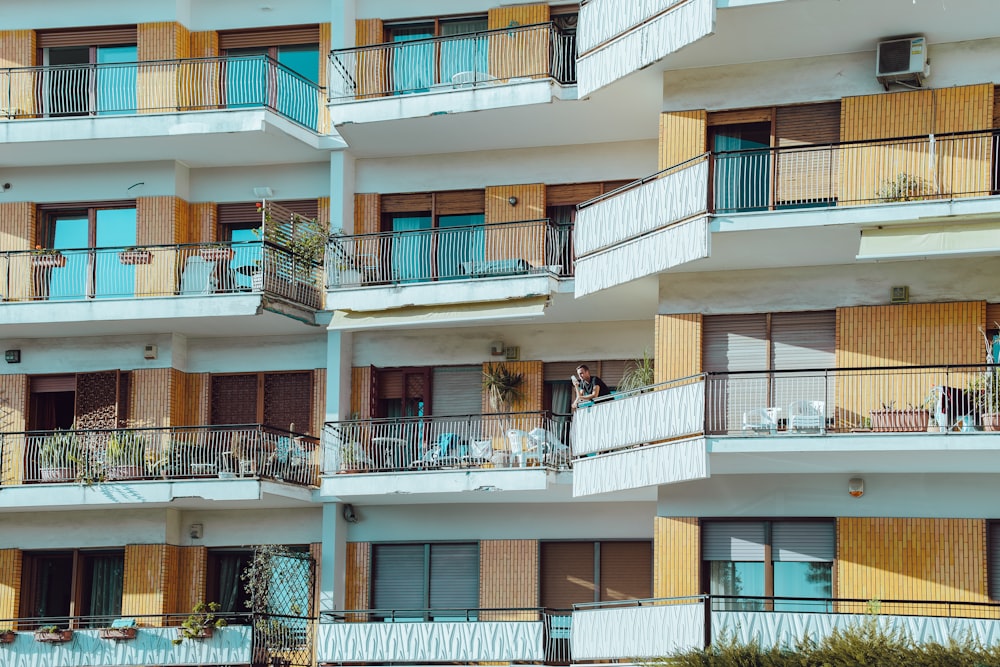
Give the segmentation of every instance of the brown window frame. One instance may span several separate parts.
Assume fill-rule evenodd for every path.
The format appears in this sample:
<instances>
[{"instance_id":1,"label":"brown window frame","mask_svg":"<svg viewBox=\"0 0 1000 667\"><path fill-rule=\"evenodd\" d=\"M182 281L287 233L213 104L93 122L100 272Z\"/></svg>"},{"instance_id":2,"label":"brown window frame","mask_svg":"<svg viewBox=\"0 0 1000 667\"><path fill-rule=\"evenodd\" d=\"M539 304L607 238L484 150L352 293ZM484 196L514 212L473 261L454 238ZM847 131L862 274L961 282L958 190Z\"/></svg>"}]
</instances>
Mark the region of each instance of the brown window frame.
<instances>
[{"instance_id":1,"label":"brown window frame","mask_svg":"<svg viewBox=\"0 0 1000 667\"><path fill-rule=\"evenodd\" d=\"M209 381L209 394L213 391L213 381L215 377L256 376L256 404L255 409L257 421L252 423L280 430L288 429L288 424L274 425L267 424L264 420L266 412L265 406L266 400L265 389L266 376L295 374L308 376L309 386L308 394L310 398L308 403L309 421L304 425L296 424L295 432L300 434L313 435L313 423L315 419L314 408L311 398L315 390L315 378L312 370L287 370L283 371L262 371L215 373L210 374ZM209 421L212 426L226 426L231 424L215 423L211 408L209 414Z\"/></svg>"},{"instance_id":2,"label":"brown window frame","mask_svg":"<svg viewBox=\"0 0 1000 667\"><path fill-rule=\"evenodd\" d=\"M124 562L125 548L106 548L35 550L24 551L22 562L20 612L21 618L41 618L37 621L21 624L21 629L29 630L53 624L40 619L50 619L57 621L59 625L74 629L86 626L80 622L79 617L87 597L92 592L85 590L84 576L87 559L95 556L120 555ZM53 616L37 617L34 612L38 602L35 595L38 582L38 559L64 556L69 559L72 570L68 621L63 616ZM108 624L110 620L102 619L99 623ZM124 571L123 573L123 595L124 599Z\"/></svg>"}]
</instances>

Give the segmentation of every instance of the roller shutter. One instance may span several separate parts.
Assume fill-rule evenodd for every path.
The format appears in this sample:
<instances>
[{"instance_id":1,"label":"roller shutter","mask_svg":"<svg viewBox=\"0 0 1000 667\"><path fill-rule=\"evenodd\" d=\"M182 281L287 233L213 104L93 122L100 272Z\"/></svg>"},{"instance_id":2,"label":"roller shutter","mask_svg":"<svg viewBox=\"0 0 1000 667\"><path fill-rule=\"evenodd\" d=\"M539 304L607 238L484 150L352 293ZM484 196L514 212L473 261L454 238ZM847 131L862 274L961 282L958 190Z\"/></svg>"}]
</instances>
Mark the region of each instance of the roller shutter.
<instances>
[{"instance_id":1,"label":"roller shutter","mask_svg":"<svg viewBox=\"0 0 1000 667\"><path fill-rule=\"evenodd\" d=\"M733 315L707 316L703 318L703 350L705 371L711 372L757 371L766 369L768 351L766 315L759 314Z\"/></svg>"},{"instance_id":2,"label":"roller shutter","mask_svg":"<svg viewBox=\"0 0 1000 667\"><path fill-rule=\"evenodd\" d=\"M820 521L816 522L773 522L772 527L772 559L776 561L820 562L833 562L835 555L835 529L833 521Z\"/></svg>"},{"instance_id":3,"label":"roller shutter","mask_svg":"<svg viewBox=\"0 0 1000 667\"><path fill-rule=\"evenodd\" d=\"M310 433L312 429L312 372L296 372L294 373L272 373L264 375L264 408L263 423L274 428L291 430L298 433ZM293 423L295 428L289 428Z\"/></svg>"},{"instance_id":4,"label":"roller shutter","mask_svg":"<svg viewBox=\"0 0 1000 667\"><path fill-rule=\"evenodd\" d=\"M1000 599L1000 523L992 521L989 525L989 552L988 556L989 566L989 584L990 598L995 601Z\"/></svg>"},{"instance_id":5,"label":"roller shutter","mask_svg":"<svg viewBox=\"0 0 1000 667\"><path fill-rule=\"evenodd\" d=\"M454 367L437 367L433 369L433 385L434 389L433 404L431 414L438 416L447 415L467 415L480 414L482 410L482 366L456 366Z\"/></svg>"},{"instance_id":6,"label":"roller shutter","mask_svg":"<svg viewBox=\"0 0 1000 667\"><path fill-rule=\"evenodd\" d=\"M372 545L372 572L371 602L373 609L388 610L417 610L425 608L424 595L425 569L425 544L401 544L399 545Z\"/></svg>"},{"instance_id":7,"label":"roller shutter","mask_svg":"<svg viewBox=\"0 0 1000 667\"><path fill-rule=\"evenodd\" d=\"M97 27L82 29L41 30L37 32L36 44L38 48L96 46L127 45L137 44L137 27L134 23L129 25Z\"/></svg>"},{"instance_id":8,"label":"roller shutter","mask_svg":"<svg viewBox=\"0 0 1000 667\"><path fill-rule=\"evenodd\" d=\"M220 31L218 37L220 50L241 48L284 46L302 44L318 44L320 40L319 24L226 31Z\"/></svg>"},{"instance_id":9,"label":"roller shutter","mask_svg":"<svg viewBox=\"0 0 1000 667\"><path fill-rule=\"evenodd\" d=\"M476 609L479 605L479 546L475 543L467 544L430 544L430 567L429 606L433 609Z\"/></svg>"},{"instance_id":10,"label":"roller shutter","mask_svg":"<svg viewBox=\"0 0 1000 667\"><path fill-rule=\"evenodd\" d=\"M836 317L834 311L816 311L812 312L780 313L772 315L771 328L772 350L772 368L776 370L831 368L835 367L835 351Z\"/></svg>"},{"instance_id":11,"label":"roller shutter","mask_svg":"<svg viewBox=\"0 0 1000 667\"><path fill-rule=\"evenodd\" d=\"M600 601L645 599L652 597L652 544L648 541L631 541L627 542L600 542Z\"/></svg>"},{"instance_id":12,"label":"roller shutter","mask_svg":"<svg viewBox=\"0 0 1000 667\"><path fill-rule=\"evenodd\" d=\"M544 542L540 545L541 563L541 606L553 609L570 609L574 603L596 602L594 542Z\"/></svg>"},{"instance_id":13,"label":"roller shutter","mask_svg":"<svg viewBox=\"0 0 1000 667\"><path fill-rule=\"evenodd\" d=\"M702 527L702 539L703 561L729 561L736 562L763 561L765 556L765 522L721 522L706 522Z\"/></svg>"}]
</instances>

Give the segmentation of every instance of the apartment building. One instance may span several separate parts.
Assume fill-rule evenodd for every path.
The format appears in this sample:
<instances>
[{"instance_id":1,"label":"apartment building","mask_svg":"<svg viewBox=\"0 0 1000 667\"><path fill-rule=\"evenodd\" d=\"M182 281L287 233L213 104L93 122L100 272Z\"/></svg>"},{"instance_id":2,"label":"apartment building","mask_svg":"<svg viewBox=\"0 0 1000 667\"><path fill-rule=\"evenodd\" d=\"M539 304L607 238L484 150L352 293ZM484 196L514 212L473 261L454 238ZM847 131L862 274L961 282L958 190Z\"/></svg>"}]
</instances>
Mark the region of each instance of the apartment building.
<instances>
[{"instance_id":1,"label":"apartment building","mask_svg":"<svg viewBox=\"0 0 1000 667\"><path fill-rule=\"evenodd\" d=\"M0 342L0 632L0 663L54 665L564 663L663 655L732 635L780 643L823 634L872 612L924 642L968 632L993 643L1000 620L993 473L1000 461L993 432L1000 289L996 284L1000 106L993 61L1000 48L987 0L961 3L689 0L494 5L466 0L369 0L106 2L97 8L52 0L0 12ZM582 362L616 394L572 412L572 376ZM648 354L654 375L630 390L630 374Z\"/></svg>"}]
</instances>

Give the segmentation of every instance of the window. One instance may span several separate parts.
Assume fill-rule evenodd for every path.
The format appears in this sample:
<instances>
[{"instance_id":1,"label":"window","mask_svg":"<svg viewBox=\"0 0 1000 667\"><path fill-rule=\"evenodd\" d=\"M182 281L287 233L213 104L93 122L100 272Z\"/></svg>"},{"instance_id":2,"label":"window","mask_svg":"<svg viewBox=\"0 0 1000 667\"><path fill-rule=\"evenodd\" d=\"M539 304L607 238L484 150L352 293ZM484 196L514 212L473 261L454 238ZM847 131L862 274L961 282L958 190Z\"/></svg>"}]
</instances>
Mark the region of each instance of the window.
<instances>
[{"instance_id":1,"label":"window","mask_svg":"<svg viewBox=\"0 0 1000 667\"><path fill-rule=\"evenodd\" d=\"M136 266L120 263L119 252L125 248L137 244L136 208L132 202L125 204L73 207L44 205L39 207L42 221L38 236L41 246L58 250L66 261L53 266L33 266L33 289L35 298L54 300L89 298L132 297L136 292Z\"/></svg>"},{"instance_id":2,"label":"window","mask_svg":"<svg viewBox=\"0 0 1000 667\"><path fill-rule=\"evenodd\" d=\"M216 601L220 606L220 616L224 616L229 623L248 623L247 617L241 615L250 611L248 604L250 597L246 590L242 576L253 559L253 553L248 550L211 550L208 555L207 584L207 600Z\"/></svg>"},{"instance_id":3,"label":"window","mask_svg":"<svg viewBox=\"0 0 1000 667\"><path fill-rule=\"evenodd\" d=\"M258 210L258 202L218 203L217 210L217 237L219 241L234 243L231 261L216 269L228 270L226 280L219 280L220 284L233 284L238 290L253 290L253 276L259 272L263 255L261 233L262 215ZM313 221L318 218L318 203L316 199L276 200L272 203ZM276 287L269 284L269 288Z\"/></svg>"},{"instance_id":4,"label":"window","mask_svg":"<svg viewBox=\"0 0 1000 667\"><path fill-rule=\"evenodd\" d=\"M774 611L831 611L833 561L835 553L835 529L833 521L710 521L702 524L702 553L709 594L730 597L713 600L714 609L756 611L772 607L760 597L790 597L817 598L819 602L807 602L774 600Z\"/></svg>"},{"instance_id":5,"label":"window","mask_svg":"<svg viewBox=\"0 0 1000 667\"><path fill-rule=\"evenodd\" d=\"M117 428L123 425L128 414L129 372L103 371L99 372L61 375L33 376L29 378L29 389L30 393L28 423L29 430L70 429L74 424L80 429Z\"/></svg>"},{"instance_id":6,"label":"window","mask_svg":"<svg viewBox=\"0 0 1000 667\"><path fill-rule=\"evenodd\" d=\"M211 423L215 425L234 424L261 424L274 428L309 434L312 430L312 373L308 371L287 372L213 375L211 381Z\"/></svg>"},{"instance_id":7,"label":"window","mask_svg":"<svg viewBox=\"0 0 1000 667\"><path fill-rule=\"evenodd\" d=\"M397 620L464 620L468 609L473 615L479 604L479 543L435 543L431 544L373 544L372 556L371 605L373 609L398 612L392 615ZM382 620L390 620L389 614L380 614ZM443 611L434 614L435 609Z\"/></svg>"},{"instance_id":8,"label":"window","mask_svg":"<svg viewBox=\"0 0 1000 667\"><path fill-rule=\"evenodd\" d=\"M124 574L124 552L120 550L106 551L25 552L23 563L21 617L47 620L38 622L39 626L55 623L62 624L68 617L83 617L78 624L83 627L102 627L121 614Z\"/></svg>"},{"instance_id":9,"label":"window","mask_svg":"<svg viewBox=\"0 0 1000 667\"><path fill-rule=\"evenodd\" d=\"M485 81L488 71L489 49L487 36L479 33L488 29L487 16L457 18L437 19L423 22L391 25L386 28L388 42L401 45L391 50L391 72L393 79L393 89L396 94L424 92L439 84L451 85L458 75L465 81ZM435 37L449 38L435 41Z\"/></svg>"},{"instance_id":10,"label":"window","mask_svg":"<svg viewBox=\"0 0 1000 667\"><path fill-rule=\"evenodd\" d=\"M620 600L646 599L652 596L652 543L647 540L638 541L568 542L545 542L541 543L541 606L565 611L578 603Z\"/></svg>"},{"instance_id":11,"label":"window","mask_svg":"<svg viewBox=\"0 0 1000 667\"><path fill-rule=\"evenodd\" d=\"M41 63L45 66L42 89L42 112L50 116L101 115L134 113L136 109L137 53L136 27L132 25L94 29L38 31L37 39Z\"/></svg>"},{"instance_id":12,"label":"window","mask_svg":"<svg viewBox=\"0 0 1000 667\"><path fill-rule=\"evenodd\" d=\"M377 369L374 375L376 402L376 417L385 418L418 417L430 414L432 370L429 366L409 368Z\"/></svg>"}]
</instances>

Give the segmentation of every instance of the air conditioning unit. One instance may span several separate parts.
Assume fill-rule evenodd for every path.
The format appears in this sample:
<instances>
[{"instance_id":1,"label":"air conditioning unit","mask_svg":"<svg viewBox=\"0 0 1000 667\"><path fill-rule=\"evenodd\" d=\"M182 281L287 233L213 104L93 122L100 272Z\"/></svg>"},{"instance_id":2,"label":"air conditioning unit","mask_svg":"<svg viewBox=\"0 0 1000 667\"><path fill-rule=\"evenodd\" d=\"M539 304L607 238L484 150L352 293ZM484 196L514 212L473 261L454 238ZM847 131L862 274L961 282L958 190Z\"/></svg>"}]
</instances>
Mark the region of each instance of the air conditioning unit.
<instances>
[{"instance_id":1,"label":"air conditioning unit","mask_svg":"<svg viewBox=\"0 0 1000 667\"><path fill-rule=\"evenodd\" d=\"M879 42L877 47L876 70L876 78L887 90L890 83L904 83L920 86L922 82L929 74L929 66L927 60L927 44L924 36L914 36Z\"/></svg>"}]
</instances>

